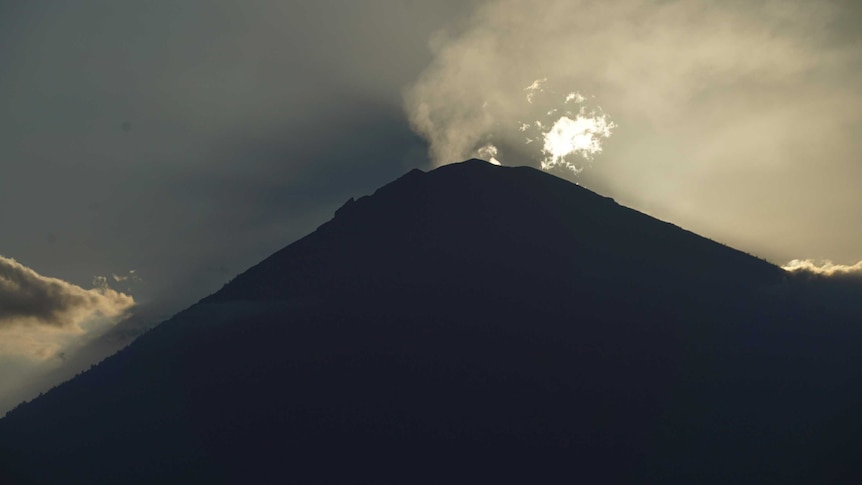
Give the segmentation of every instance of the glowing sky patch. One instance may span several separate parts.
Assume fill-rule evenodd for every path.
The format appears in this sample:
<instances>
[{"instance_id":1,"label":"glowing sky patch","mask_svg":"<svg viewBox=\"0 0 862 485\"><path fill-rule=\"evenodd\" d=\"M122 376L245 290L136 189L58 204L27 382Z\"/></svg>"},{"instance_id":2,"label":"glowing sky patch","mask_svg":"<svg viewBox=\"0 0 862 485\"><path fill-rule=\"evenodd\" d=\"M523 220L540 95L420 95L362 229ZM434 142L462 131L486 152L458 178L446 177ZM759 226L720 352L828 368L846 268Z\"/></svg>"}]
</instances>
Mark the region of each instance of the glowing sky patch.
<instances>
[{"instance_id":1,"label":"glowing sky patch","mask_svg":"<svg viewBox=\"0 0 862 485\"><path fill-rule=\"evenodd\" d=\"M602 143L609 137L616 126L600 108L592 109L586 105L587 98L578 91L558 91L552 87L548 88L548 78L538 78L525 88L527 104L534 105L528 110L533 118L533 122L517 121L516 126L518 131L526 135L522 139L525 146L538 142L538 160L545 171L560 167L567 168L576 174L582 171L582 166L577 160L592 160L594 156L602 151Z\"/></svg>"},{"instance_id":2,"label":"glowing sky patch","mask_svg":"<svg viewBox=\"0 0 862 485\"><path fill-rule=\"evenodd\" d=\"M430 149L436 164L443 164L472 157L481 159L500 166L510 154L501 152L500 145L517 153L519 163L523 163L524 158L530 159L546 171L562 166L574 174L580 173L586 163L602 151L604 142L616 126L599 106L589 103L596 96L587 96L547 77L540 77L526 85L517 83L503 96L477 100L477 104L467 103L454 108L454 113L447 108L441 119L436 121L430 110L429 98L422 97L416 108L412 122L415 128L433 139Z\"/></svg>"},{"instance_id":3,"label":"glowing sky patch","mask_svg":"<svg viewBox=\"0 0 862 485\"><path fill-rule=\"evenodd\" d=\"M610 136L615 125L602 113L586 113L582 112L575 117L563 116L559 118L543 136L543 144L542 153L546 156L541 162L542 169L547 170L561 166L578 173L582 170L572 159L579 156L589 160L596 154L602 152L602 141Z\"/></svg>"}]
</instances>

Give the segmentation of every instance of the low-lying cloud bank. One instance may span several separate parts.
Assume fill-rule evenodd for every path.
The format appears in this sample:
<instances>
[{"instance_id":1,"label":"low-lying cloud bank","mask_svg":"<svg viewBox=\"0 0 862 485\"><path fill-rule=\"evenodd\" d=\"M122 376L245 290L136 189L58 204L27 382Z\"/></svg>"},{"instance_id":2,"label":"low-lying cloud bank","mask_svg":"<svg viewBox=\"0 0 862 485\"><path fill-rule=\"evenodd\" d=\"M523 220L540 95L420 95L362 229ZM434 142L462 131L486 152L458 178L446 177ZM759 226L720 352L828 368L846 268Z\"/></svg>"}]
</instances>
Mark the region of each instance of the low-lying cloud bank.
<instances>
[{"instance_id":1,"label":"low-lying cloud bank","mask_svg":"<svg viewBox=\"0 0 862 485\"><path fill-rule=\"evenodd\" d=\"M796 272L806 272L824 276L847 275L857 275L862 276L862 260L853 265L847 265L835 264L831 261L827 260L818 265L814 260L808 259L804 260L796 259L781 267L787 271Z\"/></svg>"},{"instance_id":2,"label":"low-lying cloud bank","mask_svg":"<svg viewBox=\"0 0 862 485\"><path fill-rule=\"evenodd\" d=\"M17 355L43 360L61 355L65 348L100 332L114 323L125 314L135 303L132 296L111 289L104 285L88 290L59 279L44 276L12 259L0 256L0 338L0 356Z\"/></svg>"},{"instance_id":3,"label":"low-lying cloud bank","mask_svg":"<svg viewBox=\"0 0 862 485\"><path fill-rule=\"evenodd\" d=\"M44 276L12 259L0 256L0 416L20 402L48 389L57 381L46 382L45 376L67 365L67 361L83 347L106 332L127 315L135 303L133 296L108 288L106 278L96 277L94 289L86 289L60 279Z\"/></svg>"}]
</instances>

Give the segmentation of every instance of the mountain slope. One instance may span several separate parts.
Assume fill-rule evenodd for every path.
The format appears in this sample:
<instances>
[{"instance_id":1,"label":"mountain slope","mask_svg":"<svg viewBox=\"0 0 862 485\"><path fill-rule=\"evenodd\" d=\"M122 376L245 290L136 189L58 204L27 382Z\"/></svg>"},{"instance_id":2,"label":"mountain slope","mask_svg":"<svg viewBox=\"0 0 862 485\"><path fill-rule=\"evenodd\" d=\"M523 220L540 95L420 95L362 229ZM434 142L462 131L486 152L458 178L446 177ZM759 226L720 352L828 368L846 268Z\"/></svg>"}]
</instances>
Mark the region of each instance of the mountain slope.
<instances>
[{"instance_id":1,"label":"mountain slope","mask_svg":"<svg viewBox=\"0 0 862 485\"><path fill-rule=\"evenodd\" d=\"M497 167L473 160L428 172L413 171L369 196L345 204L331 221L232 280L223 289L167 321L100 365L0 419L1 467L12 479L37 483L342 482L480 482L571 481L692 483L833 482L859 476L855 461L862 389L856 356L862 340L853 323L790 298L788 274L773 265L626 208L575 185L533 169Z\"/></svg>"}]
</instances>

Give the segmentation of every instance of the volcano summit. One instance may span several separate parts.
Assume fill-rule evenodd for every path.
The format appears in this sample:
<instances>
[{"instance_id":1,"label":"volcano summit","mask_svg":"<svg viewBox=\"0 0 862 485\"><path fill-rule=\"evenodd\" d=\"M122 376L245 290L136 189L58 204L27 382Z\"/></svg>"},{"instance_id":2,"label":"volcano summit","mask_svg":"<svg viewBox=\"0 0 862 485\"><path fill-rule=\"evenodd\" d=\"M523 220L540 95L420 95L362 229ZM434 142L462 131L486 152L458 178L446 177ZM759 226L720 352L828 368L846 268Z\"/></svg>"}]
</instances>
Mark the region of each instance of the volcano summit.
<instances>
[{"instance_id":1,"label":"volcano summit","mask_svg":"<svg viewBox=\"0 0 862 485\"><path fill-rule=\"evenodd\" d=\"M576 185L528 167L508 168L472 160L427 172L415 170L366 197L350 201L316 231L276 253L83 374L7 414L0 422L0 474L11 483L859 483L862 398L862 329L850 306L857 287L833 291L824 282L787 272L767 262L627 208Z\"/></svg>"}]
</instances>

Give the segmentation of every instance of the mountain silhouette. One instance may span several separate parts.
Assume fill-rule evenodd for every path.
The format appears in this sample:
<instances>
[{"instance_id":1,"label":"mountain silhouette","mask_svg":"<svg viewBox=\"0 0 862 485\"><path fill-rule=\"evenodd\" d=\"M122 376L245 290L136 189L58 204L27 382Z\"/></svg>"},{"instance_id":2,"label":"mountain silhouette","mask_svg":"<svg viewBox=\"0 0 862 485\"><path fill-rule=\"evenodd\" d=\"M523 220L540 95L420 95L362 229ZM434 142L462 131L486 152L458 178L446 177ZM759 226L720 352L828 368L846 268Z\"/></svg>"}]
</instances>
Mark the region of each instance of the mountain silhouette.
<instances>
[{"instance_id":1,"label":"mountain silhouette","mask_svg":"<svg viewBox=\"0 0 862 485\"><path fill-rule=\"evenodd\" d=\"M414 170L369 196L349 201L316 231L284 248L86 372L8 413L0 422L0 482L19 483L859 483L862 389L860 319L845 309L846 295L831 300L809 289L812 284L769 263L625 207L570 182L527 167L497 167L478 159L426 172Z\"/></svg>"}]
</instances>

